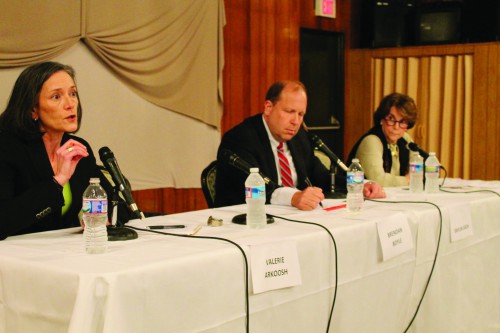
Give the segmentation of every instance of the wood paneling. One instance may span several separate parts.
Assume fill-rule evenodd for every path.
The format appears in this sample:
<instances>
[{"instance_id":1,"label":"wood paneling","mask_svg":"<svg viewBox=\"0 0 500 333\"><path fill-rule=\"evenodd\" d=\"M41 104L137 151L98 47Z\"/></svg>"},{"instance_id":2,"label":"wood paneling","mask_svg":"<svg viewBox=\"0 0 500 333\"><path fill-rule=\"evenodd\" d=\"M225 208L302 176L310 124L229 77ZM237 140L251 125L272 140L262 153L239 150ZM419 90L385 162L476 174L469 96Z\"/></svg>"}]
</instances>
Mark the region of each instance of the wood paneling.
<instances>
[{"instance_id":1,"label":"wood paneling","mask_svg":"<svg viewBox=\"0 0 500 333\"><path fill-rule=\"evenodd\" d=\"M331 19L314 16L314 1L310 0L291 1L275 0L225 0L227 24L224 30L225 56L224 83L224 113L222 121L222 129L223 133L237 124L247 117L262 111L266 90L274 82L281 79L299 79L299 32L301 27L331 31L343 32L349 30L350 12L349 0L337 0L337 19Z\"/></svg>"},{"instance_id":2,"label":"wood paneling","mask_svg":"<svg viewBox=\"0 0 500 333\"><path fill-rule=\"evenodd\" d=\"M349 62L357 65L346 67L346 78L344 120L344 156L348 156L350 150L358 139L363 135L367 128L370 128L372 118L365 115L371 110L370 100L371 90L371 85L370 78L367 79L365 73L371 73L371 63L364 52L357 52L347 52Z\"/></svg>"},{"instance_id":3,"label":"wood paneling","mask_svg":"<svg viewBox=\"0 0 500 333\"><path fill-rule=\"evenodd\" d=\"M202 190L197 188L185 189L163 188L159 189L155 189L132 191L133 196L140 210L144 212L151 213L172 214L208 208Z\"/></svg>"},{"instance_id":4,"label":"wood paneling","mask_svg":"<svg viewBox=\"0 0 500 333\"><path fill-rule=\"evenodd\" d=\"M472 134L473 141L471 165L471 176L473 179L500 180L500 118L498 115L500 112L500 43L487 43L485 44L476 44L474 51L475 58L474 65L474 70L473 115L472 119L473 123Z\"/></svg>"}]
</instances>

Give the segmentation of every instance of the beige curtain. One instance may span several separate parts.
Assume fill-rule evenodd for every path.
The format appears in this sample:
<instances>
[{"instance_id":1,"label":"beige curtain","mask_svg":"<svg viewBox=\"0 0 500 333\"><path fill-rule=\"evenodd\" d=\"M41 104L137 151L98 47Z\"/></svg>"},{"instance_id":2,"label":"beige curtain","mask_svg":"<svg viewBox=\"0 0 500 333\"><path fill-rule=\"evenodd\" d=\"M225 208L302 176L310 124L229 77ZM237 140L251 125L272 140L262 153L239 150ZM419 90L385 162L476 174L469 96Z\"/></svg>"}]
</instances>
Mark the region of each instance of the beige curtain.
<instances>
[{"instance_id":1,"label":"beige curtain","mask_svg":"<svg viewBox=\"0 0 500 333\"><path fill-rule=\"evenodd\" d=\"M131 89L143 98L161 107L193 118L219 128L222 111L222 84L223 52L222 31L225 20L223 0L128 0L112 1L90 0L69 1L61 0L18 0L14 1L2 1L0 5L0 68L24 66L53 58L76 43L80 39Z\"/></svg>"},{"instance_id":2,"label":"beige curtain","mask_svg":"<svg viewBox=\"0 0 500 333\"><path fill-rule=\"evenodd\" d=\"M469 179L470 174L472 107L473 55L443 55L441 56L382 58L373 58L372 63L373 80L372 85L372 102L371 109L374 110L384 96L392 92L398 92L406 94L414 98L419 109L419 119L416 126L408 132L420 146L428 151L435 151L442 165L446 167L449 177L455 177Z\"/></svg>"}]
</instances>

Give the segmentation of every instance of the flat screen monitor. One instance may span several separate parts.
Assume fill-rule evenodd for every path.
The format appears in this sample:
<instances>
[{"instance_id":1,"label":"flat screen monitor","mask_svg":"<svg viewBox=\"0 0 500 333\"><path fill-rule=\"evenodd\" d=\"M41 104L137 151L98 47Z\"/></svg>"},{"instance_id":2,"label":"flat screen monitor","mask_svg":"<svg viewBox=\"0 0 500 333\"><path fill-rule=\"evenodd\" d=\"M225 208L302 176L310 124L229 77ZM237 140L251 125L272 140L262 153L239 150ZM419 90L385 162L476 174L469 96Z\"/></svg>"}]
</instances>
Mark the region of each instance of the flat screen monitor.
<instances>
[{"instance_id":1,"label":"flat screen monitor","mask_svg":"<svg viewBox=\"0 0 500 333\"><path fill-rule=\"evenodd\" d=\"M416 43L421 45L432 44L438 44L459 43L461 40L461 26L462 12L459 4L451 3L445 4L433 4L421 6L417 11L416 28Z\"/></svg>"}]
</instances>

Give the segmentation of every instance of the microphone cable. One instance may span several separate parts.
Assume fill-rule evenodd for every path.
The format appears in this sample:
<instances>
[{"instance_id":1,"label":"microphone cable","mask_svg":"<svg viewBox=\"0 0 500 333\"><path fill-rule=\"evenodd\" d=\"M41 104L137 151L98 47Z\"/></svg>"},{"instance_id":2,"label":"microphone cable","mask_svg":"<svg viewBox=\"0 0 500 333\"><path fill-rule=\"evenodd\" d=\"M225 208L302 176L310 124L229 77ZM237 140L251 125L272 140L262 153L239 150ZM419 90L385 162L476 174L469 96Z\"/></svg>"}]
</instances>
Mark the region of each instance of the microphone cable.
<instances>
[{"instance_id":1,"label":"microphone cable","mask_svg":"<svg viewBox=\"0 0 500 333\"><path fill-rule=\"evenodd\" d=\"M430 273L426 282L425 287L414 314L404 332L408 332L416 317L422 303L428 287L435 268L439 251L441 239L443 219L441 210L438 205L431 202L425 201L386 201L371 199L365 199L365 200L374 202L379 203L390 203L397 204L401 203L412 204L428 204L434 206L438 210L439 216L439 231L437 244L435 253Z\"/></svg>"},{"instance_id":2,"label":"microphone cable","mask_svg":"<svg viewBox=\"0 0 500 333\"><path fill-rule=\"evenodd\" d=\"M329 235L332 240L335 249L334 256L335 277L334 290L334 294L330 311L326 332L327 333L329 332L332 318L335 305L338 285L338 262L337 247L335 239L329 229L322 225L318 223L295 220L275 215L268 214L270 217L282 219L291 222L304 224L315 225L320 227L324 229Z\"/></svg>"},{"instance_id":3,"label":"microphone cable","mask_svg":"<svg viewBox=\"0 0 500 333\"><path fill-rule=\"evenodd\" d=\"M149 232L159 234L187 238L195 238L217 240L224 241L232 244L238 248L242 254L244 259L245 267L245 303L246 323L245 327L246 329L246 333L250 333L249 324L250 320L249 305L249 273L248 260L246 255L242 247L238 244L228 239L224 238L209 236L200 236L181 234L177 234L148 229L141 228L129 226L125 227L130 228L136 230Z\"/></svg>"},{"instance_id":4,"label":"microphone cable","mask_svg":"<svg viewBox=\"0 0 500 333\"><path fill-rule=\"evenodd\" d=\"M441 187L443 187L446 179L447 177L447 170L444 166L440 165L440 169L444 170L445 174L442 182L440 186Z\"/></svg>"},{"instance_id":5,"label":"microphone cable","mask_svg":"<svg viewBox=\"0 0 500 333\"><path fill-rule=\"evenodd\" d=\"M407 141L406 147L409 151L416 152L417 152L423 157L424 161L429 157L429 153L428 153L419 147L415 142L411 141L409 142ZM447 177L447 171L445 167L439 163L439 168L445 171L445 175L441 184L440 187L444 186L444 183ZM424 168L425 166L425 161L424 163Z\"/></svg>"},{"instance_id":6,"label":"microphone cable","mask_svg":"<svg viewBox=\"0 0 500 333\"><path fill-rule=\"evenodd\" d=\"M486 189L477 190L473 190L461 192L452 191L443 189L444 188L440 188L440 191L448 193L459 194L463 194L478 193L482 193L480 192L487 193L492 193L500 197L500 194L497 192L492 190Z\"/></svg>"}]
</instances>

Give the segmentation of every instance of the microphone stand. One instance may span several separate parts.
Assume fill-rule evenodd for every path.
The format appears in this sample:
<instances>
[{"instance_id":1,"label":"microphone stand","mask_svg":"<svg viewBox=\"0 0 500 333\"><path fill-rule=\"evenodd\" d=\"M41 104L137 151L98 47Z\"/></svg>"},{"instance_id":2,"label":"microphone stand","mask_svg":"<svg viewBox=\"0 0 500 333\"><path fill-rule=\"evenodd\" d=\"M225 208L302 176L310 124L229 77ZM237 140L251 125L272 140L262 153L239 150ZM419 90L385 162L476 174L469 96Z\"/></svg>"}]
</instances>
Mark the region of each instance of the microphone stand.
<instances>
[{"instance_id":1,"label":"microphone stand","mask_svg":"<svg viewBox=\"0 0 500 333\"><path fill-rule=\"evenodd\" d=\"M112 210L111 219L112 224L107 226L108 241L121 241L135 239L139 237L136 231L129 228L123 227L123 223L120 221L118 221L118 214L119 194L119 190L118 186L114 186L111 200L109 202L111 206L107 208Z\"/></svg>"},{"instance_id":2,"label":"microphone stand","mask_svg":"<svg viewBox=\"0 0 500 333\"><path fill-rule=\"evenodd\" d=\"M244 225L246 225L246 213L242 213L244 214L239 214L233 217L232 219L232 223ZM278 186L271 180L267 177L261 174L262 178L265 180L266 186L266 192L267 194L268 187L273 190L280 186ZM266 214L266 220L267 224L269 224L274 223L274 219L270 214Z\"/></svg>"},{"instance_id":3,"label":"microphone stand","mask_svg":"<svg viewBox=\"0 0 500 333\"><path fill-rule=\"evenodd\" d=\"M330 166L330 175L331 183L330 192L324 194L326 199L342 199L346 198L346 194L341 192L336 192L335 189L335 179L337 168L337 167L332 160L332 164Z\"/></svg>"}]
</instances>

